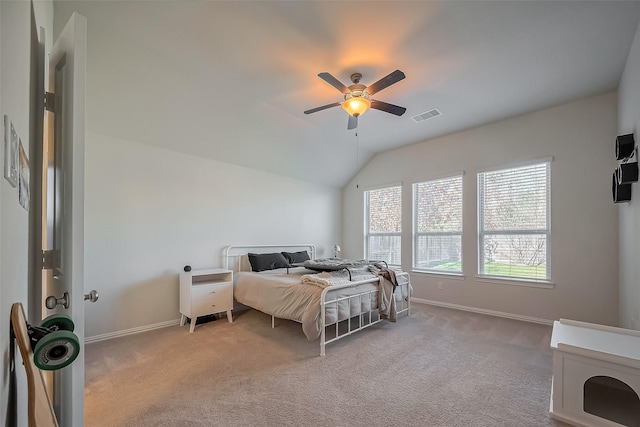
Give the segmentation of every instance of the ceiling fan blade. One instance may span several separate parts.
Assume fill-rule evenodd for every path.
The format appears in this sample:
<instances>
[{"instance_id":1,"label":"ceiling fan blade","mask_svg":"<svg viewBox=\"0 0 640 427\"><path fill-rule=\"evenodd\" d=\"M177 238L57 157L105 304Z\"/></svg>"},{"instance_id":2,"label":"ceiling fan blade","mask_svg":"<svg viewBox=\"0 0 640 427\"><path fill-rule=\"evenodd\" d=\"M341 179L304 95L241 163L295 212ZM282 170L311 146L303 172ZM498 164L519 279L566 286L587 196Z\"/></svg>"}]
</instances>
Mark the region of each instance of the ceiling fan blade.
<instances>
[{"instance_id":1,"label":"ceiling fan blade","mask_svg":"<svg viewBox=\"0 0 640 427\"><path fill-rule=\"evenodd\" d=\"M353 116L349 115L348 126L348 130L351 130L357 128L358 120L358 118Z\"/></svg>"},{"instance_id":2,"label":"ceiling fan blade","mask_svg":"<svg viewBox=\"0 0 640 427\"><path fill-rule=\"evenodd\" d=\"M304 111L304 114L309 114L313 113L337 106L338 106L342 103L338 102L334 102L336 103L329 104Z\"/></svg>"},{"instance_id":3,"label":"ceiling fan blade","mask_svg":"<svg viewBox=\"0 0 640 427\"><path fill-rule=\"evenodd\" d=\"M366 90L370 96L384 89L389 86L398 82L406 77L404 73L400 70L396 70L385 77L384 77L366 88Z\"/></svg>"},{"instance_id":4,"label":"ceiling fan blade","mask_svg":"<svg viewBox=\"0 0 640 427\"><path fill-rule=\"evenodd\" d=\"M346 94L350 92L348 88L328 72L323 72L318 74L318 78L319 77L343 93Z\"/></svg>"},{"instance_id":5,"label":"ceiling fan blade","mask_svg":"<svg viewBox=\"0 0 640 427\"><path fill-rule=\"evenodd\" d=\"M399 116L401 116L406 112L406 108L380 101L376 100L371 100L371 108L379 110Z\"/></svg>"}]
</instances>

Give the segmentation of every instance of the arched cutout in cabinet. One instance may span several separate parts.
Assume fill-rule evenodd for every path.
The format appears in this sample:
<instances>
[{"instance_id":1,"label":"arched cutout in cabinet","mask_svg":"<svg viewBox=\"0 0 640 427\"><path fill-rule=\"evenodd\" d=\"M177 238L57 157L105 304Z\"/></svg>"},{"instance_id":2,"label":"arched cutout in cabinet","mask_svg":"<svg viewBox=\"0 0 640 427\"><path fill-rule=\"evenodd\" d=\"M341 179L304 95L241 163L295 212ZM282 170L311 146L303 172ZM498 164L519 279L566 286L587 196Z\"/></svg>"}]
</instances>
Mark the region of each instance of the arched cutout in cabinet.
<instances>
[{"instance_id":1,"label":"arched cutout in cabinet","mask_svg":"<svg viewBox=\"0 0 640 427\"><path fill-rule=\"evenodd\" d=\"M588 379L584 385L584 411L602 418L630 427L640 427L640 399L637 393L627 384L615 378L607 376L595 376Z\"/></svg>"}]
</instances>

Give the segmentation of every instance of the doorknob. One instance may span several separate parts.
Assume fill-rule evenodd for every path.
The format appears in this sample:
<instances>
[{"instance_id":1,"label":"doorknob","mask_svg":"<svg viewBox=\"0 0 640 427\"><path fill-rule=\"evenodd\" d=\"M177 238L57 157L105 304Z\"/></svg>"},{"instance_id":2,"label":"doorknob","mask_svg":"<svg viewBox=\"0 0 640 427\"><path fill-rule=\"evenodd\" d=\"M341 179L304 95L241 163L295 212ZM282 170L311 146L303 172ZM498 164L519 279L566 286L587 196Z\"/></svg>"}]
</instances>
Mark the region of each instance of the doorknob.
<instances>
[{"instance_id":1,"label":"doorknob","mask_svg":"<svg viewBox=\"0 0 640 427\"><path fill-rule=\"evenodd\" d=\"M94 303L98 300L99 296L99 293L95 290L91 290L89 293L84 295L84 299L85 301L88 300L93 303Z\"/></svg>"},{"instance_id":2,"label":"doorknob","mask_svg":"<svg viewBox=\"0 0 640 427\"><path fill-rule=\"evenodd\" d=\"M45 306L49 309L53 309L58 305L62 305L66 310L67 308L68 310L70 301L68 292L64 292L62 297L61 298L57 298L54 296L48 296L45 301Z\"/></svg>"}]
</instances>

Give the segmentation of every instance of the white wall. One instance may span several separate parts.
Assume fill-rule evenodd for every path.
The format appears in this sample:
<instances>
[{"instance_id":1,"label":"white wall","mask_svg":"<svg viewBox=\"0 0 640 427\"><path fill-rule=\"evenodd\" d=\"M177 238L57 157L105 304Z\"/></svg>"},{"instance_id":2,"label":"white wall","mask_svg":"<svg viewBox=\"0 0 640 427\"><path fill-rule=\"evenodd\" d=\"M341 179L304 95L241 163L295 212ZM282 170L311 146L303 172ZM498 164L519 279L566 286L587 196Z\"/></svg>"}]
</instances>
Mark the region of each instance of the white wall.
<instances>
[{"instance_id":1,"label":"white wall","mask_svg":"<svg viewBox=\"0 0 640 427\"><path fill-rule=\"evenodd\" d=\"M186 263L196 268L222 267L222 250L226 245L255 244L312 243L318 246L320 256L330 256L332 247L341 234L341 190L331 187L326 187L259 171L173 152L130 141L124 141L88 132L86 145L85 192L85 290L97 289L100 294L99 302L86 307L86 337L90 338L168 322L179 318L178 275Z\"/></svg>"},{"instance_id":2,"label":"white wall","mask_svg":"<svg viewBox=\"0 0 640 427\"><path fill-rule=\"evenodd\" d=\"M632 199L629 204L619 204L620 266L620 311L619 320L620 326L633 329L640 330L640 265L638 261L640 257L640 185L635 183L632 187ZM638 132L640 125L640 29L636 34L618 90L619 97L618 112L618 135L633 133L635 137L637 147L640 136Z\"/></svg>"},{"instance_id":3,"label":"white wall","mask_svg":"<svg viewBox=\"0 0 640 427\"><path fill-rule=\"evenodd\" d=\"M15 365L18 395L18 420L10 418L8 397L10 375L9 362L10 341L8 324L11 305L15 302L22 302L28 313L28 271L29 213L18 204L18 189L11 186L4 178L4 141L2 141L0 152L0 317L0 344L2 351L3 368L0 380L0 422L6 425L27 425L26 379L19 354ZM8 115L21 139L26 152L29 153L30 137L29 109L30 93L30 73L31 2L27 1L0 2L0 124L4 115ZM34 2L36 25L44 27L48 33L52 34L53 8L51 1Z\"/></svg>"},{"instance_id":4,"label":"white wall","mask_svg":"<svg viewBox=\"0 0 640 427\"><path fill-rule=\"evenodd\" d=\"M463 280L418 273L411 273L416 298L542 319L566 318L612 325L618 322L618 223L617 210L611 200L611 177L615 166L614 145L616 133L616 93L608 93L394 150L377 155L360 173L358 190L354 180L343 189L344 256L363 257L363 192L366 188L403 182L403 269L411 269L411 184L464 171L463 186L463 268L465 276ZM547 289L491 283L477 280L477 250L476 175L479 170L506 167L514 163L553 156L551 167L551 278L555 285L554 289ZM437 281L443 282L443 290L437 290Z\"/></svg>"}]
</instances>

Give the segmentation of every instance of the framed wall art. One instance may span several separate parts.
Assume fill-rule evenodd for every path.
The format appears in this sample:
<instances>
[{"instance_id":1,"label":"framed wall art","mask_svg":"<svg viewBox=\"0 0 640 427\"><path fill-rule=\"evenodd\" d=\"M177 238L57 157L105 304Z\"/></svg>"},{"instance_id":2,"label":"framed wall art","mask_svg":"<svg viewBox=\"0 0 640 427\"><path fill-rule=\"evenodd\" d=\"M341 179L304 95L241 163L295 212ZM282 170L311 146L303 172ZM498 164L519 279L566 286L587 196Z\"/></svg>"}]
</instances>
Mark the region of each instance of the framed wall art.
<instances>
[{"instance_id":1,"label":"framed wall art","mask_svg":"<svg viewBox=\"0 0 640 427\"><path fill-rule=\"evenodd\" d=\"M19 175L18 173L19 181L19 202L22 207L28 211L29 210L30 196L30 171L29 160L24 149L21 139L20 138L19 147Z\"/></svg>"},{"instance_id":2,"label":"framed wall art","mask_svg":"<svg viewBox=\"0 0 640 427\"><path fill-rule=\"evenodd\" d=\"M4 117L4 178L10 183L12 187L16 187L18 182L18 166L19 156L18 137L13 125L6 114Z\"/></svg>"}]
</instances>

